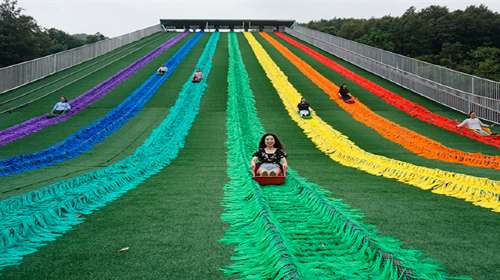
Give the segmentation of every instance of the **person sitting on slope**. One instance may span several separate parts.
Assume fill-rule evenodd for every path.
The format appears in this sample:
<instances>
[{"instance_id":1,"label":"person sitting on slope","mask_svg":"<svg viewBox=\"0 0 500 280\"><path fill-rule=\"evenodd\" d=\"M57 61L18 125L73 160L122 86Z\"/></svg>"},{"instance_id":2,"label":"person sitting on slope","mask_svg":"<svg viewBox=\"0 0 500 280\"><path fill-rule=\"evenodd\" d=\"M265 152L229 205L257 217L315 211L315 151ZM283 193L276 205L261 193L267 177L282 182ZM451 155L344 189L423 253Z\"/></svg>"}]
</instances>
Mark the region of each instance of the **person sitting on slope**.
<instances>
[{"instance_id":1,"label":"person sitting on slope","mask_svg":"<svg viewBox=\"0 0 500 280\"><path fill-rule=\"evenodd\" d=\"M251 162L251 167L253 171L258 166L256 173L259 176L280 176L287 167L286 154L279 140L276 135L269 133L265 133L262 137L259 143L259 149L253 155Z\"/></svg>"},{"instance_id":2,"label":"person sitting on slope","mask_svg":"<svg viewBox=\"0 0 500 280\"><path fill-rule=\"evenodd\" d=\"M339 90L339 94L340 96L345 102L352 101L352 97L345 83L344 83L340 86Z\"/></svg>"},{"instance_id":3,"label":"person sitting on slope","mask_svg":"<svg viewBox=\"0 0 500 280\"><path fill-rule=\"evenodd\" d=\"M168 70L168 68L164 65L163 65L159 67L157 71L158 74L160 75L164 75Z\"/></svg>"},{"instance_id":4,"label":"person sitting on slope","mask_svg":"<svg viewBox=\"0 0 500 280\"><path fill-rule=\"evenodd\" d=\"M479 134L483 136L489 136L493 134L489 128L490 126L485 124L481 122L479 118L477 118L476 113L473 111L469 113L469 118L465 119L464 121L457 125L458 128L466 126L465 127L469 129L470 129Z\"/></svg>"},{"instance_id":5,"label":"person sitting on slope","mask_svg":"<svg viewBox=\"0 0 500 280\"><path fill-rule=\"evenodd\" d=\"M193 83L198 83L203 79L203 75L200 69L198 67L194 73L192 80Z\"/></svg>"},{"instance_id":6,"label":"person sitting on slope","mask_svg":"<svg viewBox=\"0 0 500 280\"><path fill-rule=\"evenodd\" d=\"M60 101L55 104L51 112L49 113L48 118L52 118L63 114L67 112L71 109L71 105L68 102L67 98L63 96L61 96L60 99Z\"/></svg>"}]
</instances>

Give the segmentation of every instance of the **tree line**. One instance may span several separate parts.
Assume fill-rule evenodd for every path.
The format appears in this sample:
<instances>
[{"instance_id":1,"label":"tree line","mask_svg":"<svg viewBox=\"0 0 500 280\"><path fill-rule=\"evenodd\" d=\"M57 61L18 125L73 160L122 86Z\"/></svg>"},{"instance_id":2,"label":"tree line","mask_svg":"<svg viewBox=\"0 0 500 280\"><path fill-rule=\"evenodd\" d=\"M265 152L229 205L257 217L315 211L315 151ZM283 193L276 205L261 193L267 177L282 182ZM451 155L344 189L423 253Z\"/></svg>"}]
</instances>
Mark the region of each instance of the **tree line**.
<instances>
[{"instance_id":1,"label":"tree line","mask_svg":"<svg viewBox=\"0 0 500 280\"><path fill-rule=\"evenodd\" d=\"M96 42L107 38L103 35L98 33L92 35L82 34L71 35L63 31L53 28L45 29L40 26L33 17L23 14L23 9L18 6L17 0L3 0L0 4L0 67L3 67L51 54L81 46L85 44Z\"/></svg>"},{"instance_id":2,"label":"tree line","mask_svg":"<svg viewBox=\"0 0 500 280\"><path fill-rule=\"evenodd\" d=\"M360 19L348 18L335 18L328 20L311 21L307 23L307 27L389 51L478 76L500 81L500 14L490 10L484 5L468 7L464 10L457 10L450 12L447 7L433 5L420 10L410 7L401 17L385 16L381 18Z\"/></svg>"}]
</instances>

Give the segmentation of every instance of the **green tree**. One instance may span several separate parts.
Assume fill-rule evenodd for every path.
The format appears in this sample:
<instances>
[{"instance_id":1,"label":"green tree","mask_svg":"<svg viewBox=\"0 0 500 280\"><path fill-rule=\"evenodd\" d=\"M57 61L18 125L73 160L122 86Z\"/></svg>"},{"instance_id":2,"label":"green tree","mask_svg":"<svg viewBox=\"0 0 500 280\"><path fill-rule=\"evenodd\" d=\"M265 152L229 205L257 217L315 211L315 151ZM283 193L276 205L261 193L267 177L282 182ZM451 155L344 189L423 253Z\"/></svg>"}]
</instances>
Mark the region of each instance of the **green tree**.
<instances>
[{"instance_id":1,"label":"green tree","mask_svg":"<svg viewBox=\"0 0 500 280\"><path fill-rule=\"evenodd\" d=\"M480 47L470 52L471 61L470 61L469 65L471 65L473 70L473 74L483 77L489 78L495 80L500 81L500 48L488 47Z\"/></svg>"},{"instance_id":2,"label":"green tree","mask_svg":"<svg viewBox=\"0 0 500 280\"><path fill-rule=\"evenodd\" d=\"M338 36L348 39L354 40L358 39L364 35L366 33L365 20L353 19L348 19L342 24L340 28L337 32Z\"/></svg>"},{"instance_id":3,"label":"green tree","mask_svg":"<svg viewBox=\"0 0 500 280\"><path fill-rule=\"evenodd\" d=\"M41 32L40 28L34 19L30 16L22 15L22 9L17 7L17 0L4 0L0 5L0 62L1 66L4 66L19 62L26 58L29 59L35 58L39 56L43 53L43 43L46 43L46 38L40 37L39 34Z\"/></svg>"},{"instance_id":4,"label":"green tree","mask_svg":"<svg viewBox=\"0 0 500 280\"><path fill-rule=\"evenodd\" d=\"M52 47L50 48L50 52L53 53L77 47L82 45L86 42L85 41L77 38L63 31L53 28L46 30L46 32L48 36L52 41Z\"/></svg>"},{"instance_id":5,"label":"green tree","mask_svg":"<svg viewBox=\"0 0 500 280\"><path fill-rule=\"evenodd\" d=\"M23 14L23 9L18 7L18 0L3 0L0 3L0 67L6 66L65 50L77 47L87 43L91 43L105 39L105 36L99 33L92 35L85 35L86 39L80 39L76 36L73 36L63 31L53 28L45 30L38 25L34 18Z\"/></svg>"},{"instance_id":6,"label":"green tree","mask_svg":"<svg viewBox=\"0 0 500 280\"><path fill-rule=\"evenodd\" d=\"M419 11L414 7L410 7L404 14L399 17L386 16L378 19L350 19L334 18L330 20L310 21L307 26L321 31L407 56L452 68L461 71L482 76L500 81L500 65L497 51L500 47L500 14L489 10L485 5L475 6L470 6L465 9L451 12L445 7L433 5Z\"/></svg>"},{"instance_id":7,"label":"green tree","mask_svg":"<svg viewBox=\"0 0 500 280\"><path fill-rule=\"evenodd\" d=\"M88 35L86 39L86 43L88 44L90 43L94 43L98 41L104 40L107 38L104 35L98 32L99 33L97 33L93 35Z\"/></svg>"}]
</instances>

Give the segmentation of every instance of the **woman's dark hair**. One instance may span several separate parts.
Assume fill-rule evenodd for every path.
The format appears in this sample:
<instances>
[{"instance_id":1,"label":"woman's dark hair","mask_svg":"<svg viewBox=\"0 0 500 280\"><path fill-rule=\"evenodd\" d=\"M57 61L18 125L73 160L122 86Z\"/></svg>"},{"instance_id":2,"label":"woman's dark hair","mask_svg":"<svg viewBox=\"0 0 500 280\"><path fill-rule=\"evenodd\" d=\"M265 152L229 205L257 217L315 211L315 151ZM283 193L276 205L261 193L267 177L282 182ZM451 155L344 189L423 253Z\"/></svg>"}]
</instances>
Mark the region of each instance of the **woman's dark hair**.
<instances>
[{"instance_id":1,"label":"woman's dark hair","mask_svg":"<svg viewBox=\"0 0 500 280\"><path fill-rule=\"evenodd\" d=\"M468 115L470 117L472 113L477 113L474 111L470 111Z\"/></svg>"},{"instance_id":2,"label":"woman's dark hair","mask_svg":"<svg viewBox=\"0 0 500 280\"><path fill-rule=\"evenodd\" d=\"M268 136L272 136L274 138L275 142L274 147L278 149L283 149L283 147L278 138L275 134L271 133L265 133L261 138L260 142L259 143L259 148L263 148L262 149L266 147L265 140L266 137Z\"/></svg>"}]
</instances>

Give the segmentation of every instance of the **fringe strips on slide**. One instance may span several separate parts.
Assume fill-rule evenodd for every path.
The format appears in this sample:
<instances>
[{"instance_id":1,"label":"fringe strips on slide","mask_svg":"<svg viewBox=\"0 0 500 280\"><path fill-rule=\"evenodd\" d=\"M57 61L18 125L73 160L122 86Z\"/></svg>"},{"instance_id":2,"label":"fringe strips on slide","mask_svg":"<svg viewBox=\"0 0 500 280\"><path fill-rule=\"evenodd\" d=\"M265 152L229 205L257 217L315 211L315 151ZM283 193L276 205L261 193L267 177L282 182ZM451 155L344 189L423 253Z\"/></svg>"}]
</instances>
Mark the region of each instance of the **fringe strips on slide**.
<instances>
[{"instance_id":1,"label":"fringe strips on slide","mask_svg":"<svg viewBox=\"0 0 500 280\"><path fill-rule=\"evenodd\" d=\"M30 154L16 156L4 160L0 160L0 176L8 176L25 172L25 171L37 169L72 159L89 150L119 129L138 113L157 91L163 83L167 80L190 51L198 42L203 34L198 33L179 49L165 64L169 68L168 72L161 76L154 73L137 89L120 104L104 116L93 123L44 150Z\"/></svg>"},{"instance_id":2,"label":"fringe strips on slide","mask_svg":"<svg viewBox=\"0 0 500 280\"><path fill-rule=\"evenodd\" d=\"M468 166L480 167L485 168L500 169L500 156L487 155L479 153L471 153L447 147L440 143L391 121L372 111L368 107L358 100L353 104L348 104L342 101L338 96L339 87L332 82L269 35L265 33L260 34L301 72L328 95L338 106L348 113L357 121L371 128L383 137L391 141L400 145L407 150L417 155L431 159L462 164Z\"/></svg>"},{"instance_id":3,"label":"fringe strips on slide","mask_svg":"<svg viewBox=\"0 0 500 280\"><path fill-rule=\"evenodd\" d=\"M157 128L155 128L143 144L136 149L132 155L107 167L50 185L40 190L13 197L0 202L0 268L19 263L24 255L34 252L41 246L54 239L68 230L74 225L84 221L78 214L88 214L104 206L140 184L169 165L183 147L185 139L198 113L201 100L207 86L207 81L212 65L212 59L216 49L220 33L213 33L206 45L195 67L201 69L206 76L200 83L191 83L191 75L184 85L175 104L169 111L168 115Z\"/></svg>"},{"instance_id":4,"label":"fringe strips on slide","mask_svg":"<svg viewBox=\"0 0 500 280\"><path fill-rule=\"evenodd\" d=\"M500 148L500 137L484 137L468 129L455 127L458 123L454 120L442 116L432 112L426 108L416 103L406 99L389 90L384 88L369 80L351 71L318 52L280 32L277 32L276 35L304 52L319 62L352 81L361 87L378 96L387 103L395 107L409 115L420 120L458 134L495 147Z\"/></svg>"},{"instance_id":5,"label":"fringe strips on slide","mask_svg":"<svg viewBox=\"0 0 500 280\"><path fill-rule=\"evenodd\" d=\"M398 241L392 238L379 236L373 227L362 223L360 214L340 201L328 198L327 193L314 184L299 176L293 169L289 169L285 186L269 186L262 188L252 179L248 167L251 155L264 130L257 116L252 92L250 88L248 74L244 66L235 33L229 35L228 112L227 124L228 174L230 181L225 187L223 220L230 225L222 242L235 246L236 253L232 258L233 264L223 269L226 274L231 275L237 274L242 279L333 279L341 277L347 279L450 279L434 261L422 257L418 251L401 249Z\"/></svg>"},{"instance_id":6,"label":"fringe strips on slide","mask_svg":"<svg viewBox=\"0 0 500 280\"><path fill-rule=\"evenodd\" d=\"M152 52L137 60L128 66L91 89L70 101L72 108L68 113L52 118L48 119L46 114L33 118L22 123L5 129L0 131L0 146L4 145L32 134L52 125L65 121L106 95L128 78L141 69L147 64L169 48L184 38L189 33L180 33L160 46Z\"/></svg>"},{"instance_id":7,"label":"fringe strips on slide","mask_svg":"<svg viewBox=\"0 0 500 280\"><path fill-rule=\"evenodd\" d=\"M332 159L343 165L356 168L371 174L395 179L402 182L422 189L449 196L466 200L478 206L491 209L496 212L500 212L500 185L498 181L457 173L445 171L438 169L424 167L373 154L363 150L341 133L334 129L315 114L308 120L301 119L296 110L296 105L301 100L301 95L288 80L286 76L258 42L250 33L244 33L257 58L257 59L271 81L290 116L318 148Z\"/></svg>"}]
</instances>

